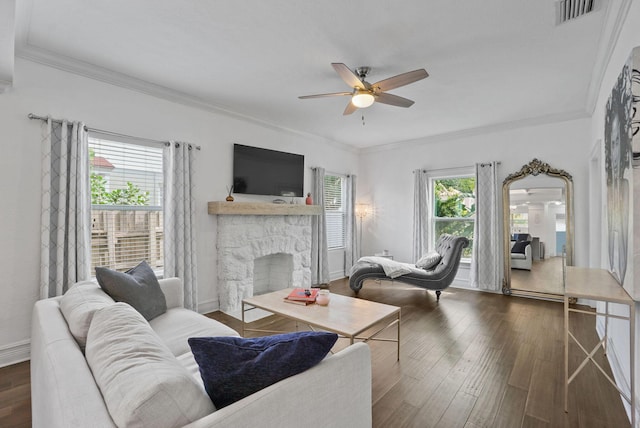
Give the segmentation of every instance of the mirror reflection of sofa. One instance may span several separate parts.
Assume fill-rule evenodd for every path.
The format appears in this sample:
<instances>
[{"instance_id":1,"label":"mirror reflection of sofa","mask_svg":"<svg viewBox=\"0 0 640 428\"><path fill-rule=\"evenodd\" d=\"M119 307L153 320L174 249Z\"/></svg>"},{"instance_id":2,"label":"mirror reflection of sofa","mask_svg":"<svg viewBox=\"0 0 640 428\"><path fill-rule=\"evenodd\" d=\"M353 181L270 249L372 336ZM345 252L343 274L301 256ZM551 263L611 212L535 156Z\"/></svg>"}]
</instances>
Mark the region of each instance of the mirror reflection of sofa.
<instances>
[{"instance_id":1,"label":"mirror reflection of sofa","mask_svg":"<svg viewBox=\"0 0 640 428\"><path fill-rule=\"evenodd\" d=\"M531 241L532 239L530 234L518 233L520 234L515 234L511 242L511 268L514 269L531 270L532 264L532 252Z\"/></svg>"}]
</instances>

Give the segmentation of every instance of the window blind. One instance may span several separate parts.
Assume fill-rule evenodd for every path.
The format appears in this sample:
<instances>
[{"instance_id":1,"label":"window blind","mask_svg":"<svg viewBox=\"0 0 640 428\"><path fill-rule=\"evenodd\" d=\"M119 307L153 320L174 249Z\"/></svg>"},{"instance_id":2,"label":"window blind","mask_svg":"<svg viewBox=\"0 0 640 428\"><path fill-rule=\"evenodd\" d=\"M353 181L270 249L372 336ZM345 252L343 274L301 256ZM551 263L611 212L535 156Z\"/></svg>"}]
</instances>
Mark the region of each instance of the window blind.
<instances>
[{"instance_id":1,"label":"window blind","mask_svg":"<svg viewBox=\"0 0 640 428\"><path fill-rule=\"evenodd\" d=\"M344 181L343 177L335 175L325 175L325 182L324 195L326 223L328 249L343 248L345 240L345 232Z\"/></svg>"},{"instance_id":2,"label":"window blind","mask_svg":"<svg viewBox=\"0 0 640 428\"><path fill-rule=\"evenodd\" d=\"M92 212L91 217L92 227L91 252L93 269L97 266L107 267L119 271L126 271L144 260L157 272L163 269L163 210L162 206L163 182L162 148L156 145L134 144L129 142L115 141L89 137Z\"/></svg>"}]
</instances>

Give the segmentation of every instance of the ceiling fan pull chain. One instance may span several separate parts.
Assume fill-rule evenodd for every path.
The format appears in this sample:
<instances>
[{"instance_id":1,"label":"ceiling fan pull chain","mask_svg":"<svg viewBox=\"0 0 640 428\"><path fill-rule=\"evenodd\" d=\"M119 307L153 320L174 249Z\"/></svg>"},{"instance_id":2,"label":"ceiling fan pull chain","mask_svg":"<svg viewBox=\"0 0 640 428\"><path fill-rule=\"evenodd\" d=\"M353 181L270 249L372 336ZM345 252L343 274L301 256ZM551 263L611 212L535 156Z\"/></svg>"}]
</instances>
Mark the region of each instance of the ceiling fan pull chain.
<instances>
[{"instance_id":1,"label":"ceiling fan pull chain","mask_svg":"<svg viewBox=\"0 0 640 428\"><path fill-rule=\"evenodd\" d=\"M364 113L362 116L362 125L365 126L365 122Z\"/></svg>"}]
</instances>

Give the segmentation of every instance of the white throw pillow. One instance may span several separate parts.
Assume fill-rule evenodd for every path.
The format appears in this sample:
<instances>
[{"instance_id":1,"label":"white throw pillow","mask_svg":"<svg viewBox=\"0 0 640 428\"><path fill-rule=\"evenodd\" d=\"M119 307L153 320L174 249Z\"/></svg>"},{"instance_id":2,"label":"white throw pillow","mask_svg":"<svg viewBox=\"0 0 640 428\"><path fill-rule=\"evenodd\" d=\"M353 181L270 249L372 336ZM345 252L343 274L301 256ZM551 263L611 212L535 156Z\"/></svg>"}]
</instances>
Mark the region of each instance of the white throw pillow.
<instances>
[{"instance_id":1,"label":"white throw pillow","mask_svg":"<svg viewBox=\"0 0 640 428\"><path fill-rule=\"evenodd\" d=\"M86 348L86 357L96 382L99 387L113 421L120 427L150 427L159 428L184 426L215 411L215 407L202 387L180 363L152 329L142 315L126 303L119 302L97 311L94 316L89 331Z\"/></svg>"},{"instance_id":2,"label":"white throw pillow","mask_svg":"<svg viewBox=\"0 0 640 428\"><path fill-rule=\"evenodd\" d=\"M97 283L90 281L84 281L76 284L69 289L63 296L60 301L60 309L69 327L70 331L83 351L85 347L88 331L95 312L96 311L110 305L114 304L114 300L103 291Z\"/></svg>"},{"instance_id":3,"label":"white throw pillow","mask_svg":"<svg viewBox=\"0 0 640 428\"><path fill-rule=\"evenodd\" d=\"M438 252L434 251L430 251L422 256L415 264L417 268L425 269L427 270L431 269L437 265L441 260L441 256Z\"/></svg>"}]
</instances>

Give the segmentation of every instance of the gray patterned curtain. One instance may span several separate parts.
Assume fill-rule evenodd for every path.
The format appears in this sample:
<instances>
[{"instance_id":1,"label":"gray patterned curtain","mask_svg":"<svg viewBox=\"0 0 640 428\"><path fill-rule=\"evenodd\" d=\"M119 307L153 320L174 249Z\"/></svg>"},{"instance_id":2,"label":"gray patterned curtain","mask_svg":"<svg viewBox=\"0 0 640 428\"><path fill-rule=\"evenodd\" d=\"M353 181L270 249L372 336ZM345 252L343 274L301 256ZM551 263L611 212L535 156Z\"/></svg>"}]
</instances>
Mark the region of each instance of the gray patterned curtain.
<instances>
[{"instance_id":1,"label":"gray patterned curtain","mask_svg":"<svg viewBox=\"0 0 640 428\"><path fill-rule=\"evenodd\" d=\"M414 201L413 224L413 262L417 261L428 249L429 210L428 197L428 177L426 171L419 169L414 170Z\"/></svg>"},{"instance_id":2,"label":"gray patterned curtain","mask_svg":"<svg viewBox=\"0 0 640 428\"><path fill-rule=\"evenodd\" d=\"M356 175L351 175L346 178L346 205L345 209L346 221L346 233L345 239L346 243L345 254L345 274L349 274L353 265L360 257L361 250L359 246L359 242L357 238L356 227L355 202L356 198Z\"/></svg>"},{"instance_id":3,"label":"gray patterned curtain","mask_svg":"<svg viewBox=\"0 0 640 428\"><path fill-rule=\"evenodd\" d=\"M163 206L164 210L164 277L178 277L182 280L184 288L184 306L189 309L197 311L198 300L197 295L197 267L195 221L194 170L193 166L196 148L189 144L171 141L165 148L163 156L164 184Z\"/></svg>"},{"instance_id":4,"label":"gray patterned curtain","mask_svg":"<svg viewBox=\"0 0 640 428\"><path fill-rule=\"evenodd\" d=\"M91 208L89 170L88 139L84 124L80 122L54 121L50 118L43 124L42 151L42 202L41 225L41 271L40 298L47 298L62 295L73 283L90 278L91 250L90 212Z\"/></svg>"},{"instance_id":5,"label":"gray patterned curtain","mask_svg":"<svg viewBox=\"0 0 640 428\"><path fill-rule=\"evenodd\" d=\"M476 164L476 221L475 225L471 266L471 286L486 290L497 291L501 290L500 275L502 265L500 231L499 223L500 218L498 203L498 196L497 162Z\"/></svg>"},{"instance_id":6,"label":"gray patterned curtain","mask_svg":"<svg viewBox=\"0 0 640 428\"><path fill-rule=\"evenodd\" d=\"M322 207L321 214L316 216L312 216L311 257L311 285L322 284L328 284L330 280L328 261L328 245L326 231L326 220L324 198L324 189L325 169L320 167L312 168L312 194L316 199L316 204Z\"/></svg>"}]
</instances>

